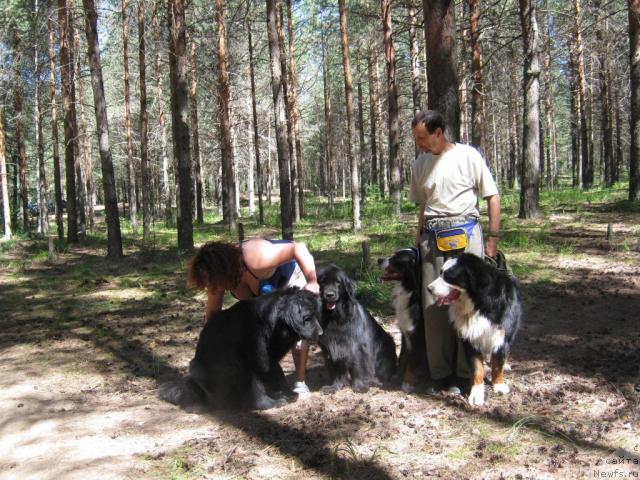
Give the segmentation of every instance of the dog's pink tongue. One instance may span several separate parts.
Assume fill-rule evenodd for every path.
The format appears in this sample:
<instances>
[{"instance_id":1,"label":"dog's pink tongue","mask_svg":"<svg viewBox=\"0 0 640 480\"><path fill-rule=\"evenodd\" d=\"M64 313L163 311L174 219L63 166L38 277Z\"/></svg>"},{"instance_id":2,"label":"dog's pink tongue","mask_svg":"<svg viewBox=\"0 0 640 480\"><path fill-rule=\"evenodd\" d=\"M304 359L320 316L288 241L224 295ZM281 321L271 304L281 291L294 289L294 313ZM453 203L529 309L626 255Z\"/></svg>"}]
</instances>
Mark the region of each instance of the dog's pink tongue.
<instances>
[{"instance_id":1,"label":"dog's pink tongue","mask_svg":"<svg viewBox=\"0 0 640 480\"><path fill-rule=\"evenodd\" d=\"M439 307L446 305L448 305L457 299L460 295L460 291L458 290L453 290L448 296L439 298L437 299L436 304Z\"/></svg>"},{"instance_id":2,"label":"dog's pink tongue","mask_svg":"<svg viewBox=\"0 0 640 480\"><path fill-rule=\"evenodd\" d=\"M336 304L334 303L329 303L325 304L327 310L331 311L335 309L336 308Z\"/></svg>"}]
</instances>

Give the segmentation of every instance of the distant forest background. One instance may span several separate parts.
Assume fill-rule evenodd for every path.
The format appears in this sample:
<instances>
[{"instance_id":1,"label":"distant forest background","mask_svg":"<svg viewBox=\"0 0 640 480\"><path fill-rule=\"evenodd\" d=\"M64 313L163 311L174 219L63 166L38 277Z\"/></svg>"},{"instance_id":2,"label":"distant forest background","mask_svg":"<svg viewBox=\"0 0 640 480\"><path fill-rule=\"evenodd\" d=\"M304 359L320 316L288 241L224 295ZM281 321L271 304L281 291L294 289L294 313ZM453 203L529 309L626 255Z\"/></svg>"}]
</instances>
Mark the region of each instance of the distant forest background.
<instances>
[{"instance_id":1,"label":"distant forest background","mask_svg":"<svg viewBox=\"0 0 640 480\"><path fill-rule=\"evenodd\" d=\"M121 222L131 222L132 236L148 239L156 222L177 227L177 247L193 249L193 224L220 220L233 229L242 215L264 222L264 206L279 202L282 236L293 238L296 221L304 216L305 195L325 196L330 210L336 197L350 197L353 230L361 229L360 204L371 199L388 199L400 214L403 187L407 185L416 153L409 126L416 111L430 107L445 113L448 138L477 146L503 188L520 190L520 218L539 216L538 191L568 186L584 189L628 181L630 200L638 198L638 150L640 146L640 0L369 1L133 0L4 0L0 8L0 124L1 210L5 239L17 231L56 236L70 244L94 229L107 231L109 256L122 256Z\"/></svg>"}]
</instances>

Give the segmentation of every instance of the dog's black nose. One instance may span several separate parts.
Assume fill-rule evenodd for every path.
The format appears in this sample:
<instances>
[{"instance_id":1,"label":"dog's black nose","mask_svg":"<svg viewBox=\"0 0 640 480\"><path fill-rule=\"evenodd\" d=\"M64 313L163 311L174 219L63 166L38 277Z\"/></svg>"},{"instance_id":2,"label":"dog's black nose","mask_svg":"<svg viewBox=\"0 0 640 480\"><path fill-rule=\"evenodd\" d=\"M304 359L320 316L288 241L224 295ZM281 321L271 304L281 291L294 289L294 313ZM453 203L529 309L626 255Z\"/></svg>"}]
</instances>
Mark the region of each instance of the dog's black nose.
<instances>
[{"instance_id":1,"label":"dog's black nose","mask_svg":"<svg viewBox=\"0 0 640 480\"><path fill-rule=\"evenodd\" d=\"M378 266L381 266L385 259L384 258L380 258L377 260Z\"/></svg>"},{"instance_id":2,"label":"dog's black nose","mask_svg":"<svg viewBox=\"0 0 640 480\"><path fill-rule=\"evenodd\" d=\"M324 295L325 300L333 301L334 300L337 298L337 293L333 291L326 291L325 290Z\"/></svg>"}]
</instances>

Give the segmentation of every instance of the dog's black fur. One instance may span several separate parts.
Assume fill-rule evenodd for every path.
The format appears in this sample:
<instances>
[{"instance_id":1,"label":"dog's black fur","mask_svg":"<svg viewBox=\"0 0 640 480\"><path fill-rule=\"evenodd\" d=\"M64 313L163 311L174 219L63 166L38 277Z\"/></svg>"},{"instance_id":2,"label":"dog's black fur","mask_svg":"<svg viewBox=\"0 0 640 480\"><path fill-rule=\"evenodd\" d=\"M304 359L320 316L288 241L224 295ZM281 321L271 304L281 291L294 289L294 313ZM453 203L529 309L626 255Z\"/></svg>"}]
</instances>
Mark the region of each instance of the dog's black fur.
<instances>
[{"instance_id":1,"label":"dog's black fur","mask_svg":"<svg viewBox=\"0 0 640 480\"><path fill-rule=\"evenodd\" d=\"M428 367L425 338L425 329L420 298L421 292L421 282L419 254L417 248L407 248L396 251L391 257L379 259L378 263L383 270L382 281L394 281L396 285L393 291L393 303L398 327L402 333L398 372L403 390L409 392L414 390L419 378L427 375Z\"/></svg>"},{"instance_id":2,"label":"dog's black fur","mask_svg":"<svg viewBox=\"0 0 640 480\"><path fill-rule=\"evenodd\" d=\"M289 388L279 362L298 340L303 339L315 342L322 333L320 323L320 302L318 296L308 291L293 287L252 299L240 301L228 309L212 314L201 332L194 357L189 366L190 375L179 385L170 385L161 389L161 398L182 406L199 401L216 408L232 408L261 410L282 406L297 399L297 395Z\"/></svg>"},{"instance_id":3,"label":"dog's black fur","mask_svg":"<svg viewBox=\"0 0 640 480\"><path fill-rule=\"evenodd\" d=\"M344 387L351 380L352 389L356 392L362 393L367 391L371 385L387 384L395 373L397 359L394 340L358 301L355 295L355 283L343 270L334 265L329 265L318 270L318 280L323 307L322 312L322 325L324 332L318 342L324 354L327 367L331 376L332 385L324 387L324 392L334 392Z\"/></svg>"},{"instance_id":4,"label":"dog's black fur","mask_svg":"<svg viewBox=\"0 0 640 480\"><path fill-rule=\"evenodd\" d=\"M473 372L472 386L469 402L478 405L484 403L483 371L483 356L491 355L492 383L497 393L508 393L509 390L504 381L504 367L506 359L521 322L522 310L519 283L515 277L487 263L477 256L469 253L464 253L445 262L440 277L428 286L429 291L436 297L438 305L449 305L449 319L463 341L464 349Z\"/></svg>"}]
</instances>

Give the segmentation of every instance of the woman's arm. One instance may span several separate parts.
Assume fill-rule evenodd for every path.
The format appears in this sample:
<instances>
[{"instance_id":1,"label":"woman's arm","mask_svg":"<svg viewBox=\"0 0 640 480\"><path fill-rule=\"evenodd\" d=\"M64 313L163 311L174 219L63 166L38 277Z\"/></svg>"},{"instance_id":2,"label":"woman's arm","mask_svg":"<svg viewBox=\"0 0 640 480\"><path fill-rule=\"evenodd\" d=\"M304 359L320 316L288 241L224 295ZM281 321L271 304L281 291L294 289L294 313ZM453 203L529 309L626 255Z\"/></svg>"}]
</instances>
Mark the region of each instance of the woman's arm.
<instances>
[{"instance_id":1,"label":"woman's arm","mask_svg":"<svg viewBox=\"0 0 640 480\"><path fill-rule=\"evenodd\" d=\"M210 316L210 315L221 310L222 308L224 294L224 290L219 289L210 287L207 290L208 299L207 304L207 310L205 320L205 323Z\"/></svg>"}]
</instances>

